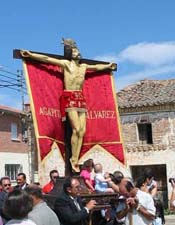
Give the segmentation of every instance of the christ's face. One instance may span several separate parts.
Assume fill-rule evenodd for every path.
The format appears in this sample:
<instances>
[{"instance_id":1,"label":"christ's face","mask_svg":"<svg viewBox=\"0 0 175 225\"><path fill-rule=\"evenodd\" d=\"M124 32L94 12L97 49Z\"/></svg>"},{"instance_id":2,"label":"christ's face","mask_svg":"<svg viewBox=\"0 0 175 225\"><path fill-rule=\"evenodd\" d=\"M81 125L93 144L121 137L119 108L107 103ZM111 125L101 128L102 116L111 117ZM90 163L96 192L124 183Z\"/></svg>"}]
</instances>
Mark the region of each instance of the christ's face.
<instances>
[{"instance_id":1,"label":"christ's face","mask_svg":"<svg viewBox=\"0 0 175 225\"><path fill-rule=\"evenodd\" d=\"M78 49L76 48L72 48L72 59L81 59L81 55Z\"/></svg>"}]
</instances>

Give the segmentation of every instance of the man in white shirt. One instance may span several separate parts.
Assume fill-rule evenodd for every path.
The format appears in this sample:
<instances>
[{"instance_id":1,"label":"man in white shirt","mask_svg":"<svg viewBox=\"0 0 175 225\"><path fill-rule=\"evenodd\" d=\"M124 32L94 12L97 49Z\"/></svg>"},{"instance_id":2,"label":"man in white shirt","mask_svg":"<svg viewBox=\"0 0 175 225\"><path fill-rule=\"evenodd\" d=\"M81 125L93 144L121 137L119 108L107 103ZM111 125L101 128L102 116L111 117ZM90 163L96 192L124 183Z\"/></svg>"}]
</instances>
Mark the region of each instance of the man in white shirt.
<instances>
[{"instance_id":1,"label":"man in white shirt","mask_svg":"<svg viewBox=\"0 0 175 225\"><path fill-rule=\"evenodd\" d=\"M132 224L133 225L148 225L152 222L155 217L155 213L156 209L155 209L153 200L150 194L147 193L139 190L139 189L135 187L131 180L127 178L123 178L120 183L119 186L119 190L120 194L126 197L126 200L123 205L119 206L121 207L118 211L117 215L118 219L120 219L126 216L126 219L125 224L128 225Z\"/></svg>"}]
</instances>

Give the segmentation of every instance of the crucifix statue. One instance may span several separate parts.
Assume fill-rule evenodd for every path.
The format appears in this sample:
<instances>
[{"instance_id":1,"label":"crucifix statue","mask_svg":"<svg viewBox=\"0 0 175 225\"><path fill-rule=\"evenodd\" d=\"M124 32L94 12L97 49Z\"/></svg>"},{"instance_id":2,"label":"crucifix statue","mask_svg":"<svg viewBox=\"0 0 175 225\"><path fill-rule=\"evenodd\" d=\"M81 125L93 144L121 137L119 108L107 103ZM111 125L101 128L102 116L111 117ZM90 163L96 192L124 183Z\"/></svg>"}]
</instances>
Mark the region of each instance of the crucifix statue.
<instances>
[{"instance_id":1,"label":"crucifix statue","mask_svg":"<svg viewBox=\"0 0 175 225\"><path fill-rule=\"evenodd\" d=\"M92 65L84 63L81 63L81 55L77 47L75 42L71 39L63 39L65 58L63 59L54 58L46 55L34 53L26 50L21 50L20 53L23 58L30 58L42 62L60 66L62 68L64 75L64 89L62 95L60 99L61 112L63 120L68 116L72 130L71 143L71 149L72 155L70 159L71 166L73 171L79 172L79 168L78 161L83 141L83 137L86 131L86 110L87 112L86 104L86 100L84 96L82 91L85 78L86 71L89 70L100 71L109 69L110 70L115 70L117 65L113 63L103 64L98 64Z\"/></svg>"}]
</instances>

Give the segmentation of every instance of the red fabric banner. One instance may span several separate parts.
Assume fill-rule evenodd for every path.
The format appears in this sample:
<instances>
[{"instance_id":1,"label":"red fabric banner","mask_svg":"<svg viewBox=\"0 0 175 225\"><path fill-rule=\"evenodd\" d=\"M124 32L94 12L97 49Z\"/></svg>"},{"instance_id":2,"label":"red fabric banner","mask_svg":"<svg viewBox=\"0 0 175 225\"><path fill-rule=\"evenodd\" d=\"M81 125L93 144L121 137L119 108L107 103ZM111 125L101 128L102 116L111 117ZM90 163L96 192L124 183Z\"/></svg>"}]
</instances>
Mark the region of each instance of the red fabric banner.
<instances>
[{"instance_id":1,"label":"red fabric banner","mask_svg":"<svg viewBox=\"0 0 175 225\"><path fill-rule=\"evenodd\" d=\"M61 120L60 105L59 99L63 91L63 82L64 76L61 70L58 66L51 65L30 61L26 61L27 75L28 85L33 107L34 121L36 136L39 142L41 161L50 152L53 141L56 141L61 151L62 155L64 155L64 125ZM80 155L81 158L93 145L99 144L121 162L124 163L124 158L123 147L120 135L119 124L115 95L116 94L113 89L111 76L110 72L87 72L83 88L83 92L87 103L87 121L86 130Z\"/></svg>"},{"instance_id":2,"label":"red fabric banner","mask_svg":"<svg viewBox=\"0 0 175 225\"><path fill-rule=\"evenodd\" d=\"M87 103L87 122L86 133L84 139L84 143L81 152L81 156L89 150L93 145L98 144L105 148L105 149L121 162L124 162L124 158L123 147L120 136L119 123L117 111L117 106L116 99L114 95L116 94L112 87L112 78L110 72L103 71L99 72L90 72L86 74L86 79L84 85L84 93Z\"/></svg>"}]
</instances>

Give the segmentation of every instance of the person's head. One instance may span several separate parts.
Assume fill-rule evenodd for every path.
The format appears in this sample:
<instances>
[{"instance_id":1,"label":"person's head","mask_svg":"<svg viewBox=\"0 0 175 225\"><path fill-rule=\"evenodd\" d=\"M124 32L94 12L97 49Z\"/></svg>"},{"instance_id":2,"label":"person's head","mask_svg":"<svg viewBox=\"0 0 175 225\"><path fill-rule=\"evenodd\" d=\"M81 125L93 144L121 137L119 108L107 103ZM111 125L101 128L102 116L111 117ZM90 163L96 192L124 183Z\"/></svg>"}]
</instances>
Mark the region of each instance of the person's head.
<instances>
[{"instance_id":1,"label":"person's head","mask_svg":"<svg viewBox=\"0 0 175 225\"><path fill-rule=\"evenodd\" d=\"M136 181L136 185L134 185L142 191L147 192L147 186L146 181L144 176L139 177Z\"/></svg>"},{"instance_id":2,"label":"person's head","mask_svg":"<svg viewBox=\"0 0 175 225\"><path fill-rule=\"evenodd\" d=\"M57 170L51 170L49 176L50 174L50 180L54 183L56 183L56 179L59 177L59 174Z\"/></svg>"},{"instance_id":3,"label":"person's head","mask_svg":"<svg viewBox=\"0 0 175 225\"><path fill-rule=\"evenodd\" d=\"M77 47L75 41L74 41L71 39L64 39L63 37L64 51L64 57L69 60L73 59L75 60L79 60L81 59L81 55L80 52Z\"/></svg>"},{"instance_id":4,"label":"person's head","mask_svg":"<svg viewBox=\"0 0 175 225\"><path fill-rule=\"evenodd\" d=\"M124 177L123 173L120 171L115 171L113 174L115 184L119 184Z\"/></svg>"},{"instance_id":5,"label":"person's head","mask_svg":"<svg viewBox=\"0 0 175 225\"><path fill-rule=\"evenodd\" d=\"M4 203L4 206L3 210L6 215L10 218L15 219L21 219L25 218L32 209L33 205L33 201L31 197L24 191L19 190L15 190L11 192L10 192L7 197Z\"/></svg>"},{"instance_id":6,"label":"person's head","mask_svg":"<svg viewBox=\"0 0 175 225\"><path fill-rule=\"evenodd\" d=\"M101 164L99 163L98 163L94 165L94 172L97 173L102 173L103 169Z\"/></svg>"},{"instance_id":7,"label":"person's head","mask_svg":"<svg viewBox=\"0 0 175 225\"><path fill-rule=\"evenodd\" d=\"M26 177L25 173L21 173L23 172L19 173L18 174L16 180L17 180L17 184L20 186L23 186L26 182Z\"/></svg>"},{"instance_id":8,"label":"person's head","mask_svg":"<svg viewBox=\"0 0 175 225\"><path fill-rule=\"evenodd\" d=\"M94 167L94 163L92 159L90 159L86 160L83 164L83 169L88 170L86 171L92 172L92 171Z\"/></svg>"},{"instance_id":9,"label":"person's head","mask_svg":"<svg viewBox=\"0 0 175 225\"><path fill-rule=\"evenodd\" d=\"M27 192L27 194L31 196L33 200L33 204L35 205L42 201L43 199L42 190L38 185L32 184L33 185L29 185L25 188L25 192Z\"/></svg>"},{"instance_id":10,"label":"person's head","mask_svg":"<svg viewBox=\"0 0 175 225\"><path fill-rule=\"evenodd\" d=\"M66 178L66 179L63 184L63 191L68 194L72 196L73 197L75 197L80 194L80 183L76 177L70 177Z\"/></svg>"},{"instance_id":11,"label":"person's head","mask_svg":"<svg viewBox=\"0 0 175 225\"><path fill-rule=\"evenodd\" d=\"M135 197L136 193L135 191L135 187L131 179L129 178L123 178L119 184L119 193L124 196L127 197Z\"/></svg>"},{"instance_id":12,"label":"person's head","mask_svg":"<svg viewBox=\"0 0 175 225\"><path fill-rule=\"evenodd\" d=\"M9 177L5 176L6 177L2 177L0 180L0 184L2 188L2 190L6 192L10 192L11 190L11 182Z\"/></svg>"},{"instance_id":13,"label":"person's head","mask_svg":"<svg viewBox=\"0 0 175 225\"><path fill-rule=\"evenodd\" d=\"M150 185L152 182L154 178L153 172L151 168L145 168L143 174L144 177L147 184L148 185Z\"/></svg>"}]
</instances>

